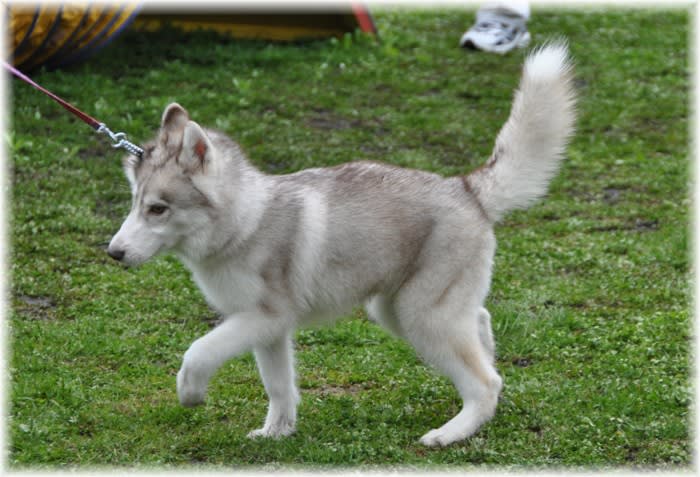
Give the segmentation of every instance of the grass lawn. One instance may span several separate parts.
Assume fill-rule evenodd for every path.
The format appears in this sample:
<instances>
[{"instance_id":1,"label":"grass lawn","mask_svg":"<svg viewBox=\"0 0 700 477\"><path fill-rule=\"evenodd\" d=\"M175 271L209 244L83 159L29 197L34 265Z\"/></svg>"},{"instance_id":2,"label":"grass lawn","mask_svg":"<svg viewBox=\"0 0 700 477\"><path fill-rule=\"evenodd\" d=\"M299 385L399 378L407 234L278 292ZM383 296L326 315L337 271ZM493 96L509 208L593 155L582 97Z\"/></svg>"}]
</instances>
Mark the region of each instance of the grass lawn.
<instances>
[{"instance_id":1,"label":"grass lawn","mask_svg":"<svg viewBox=\"0 0 700 477\"><path fill-rule=\"evenodd\" d=\"M230 362L213 378L206 406L188 410L178 405L174 379L185 349L218 320L175 257L163 256L137 269L122 269L105 254L106 245L128 212L131 196L120 166L121 154L47 98L26 85L12 81L12 126L6 137L11 177L10 255L8 428L9 468L177 467L404 466L435 469L688 468L691 464L691 328L689 238L689 10L534 10L530 26L534 45L554 35L568 37L575 62L580 99L578 131L547 200L529 210L510 215L500 226L492 292L488 301L497 342L498 368L506 381L497 413L471 440L433 451L418 445L418 437L455 415L461 405L453 385L422 364L410 347L367 321L360 310L333 327L299 331L295 341L302 398L296 435L280 440L249 440L244 436L264 420L267 402L251 354ZM456 43L475 12L455 10L373 11L382 42L363 37L289 45L227 40L212 34L127 33L89 61L66 70L34 73L35 80L139 142L152 137L165 104L178 100L200 123L226 131L241 143L256 165L272 174L364 158L450 174L465 173L483 163L508 112L525 52L500 56L459 50Z\"/></svg>"}]
</instances>

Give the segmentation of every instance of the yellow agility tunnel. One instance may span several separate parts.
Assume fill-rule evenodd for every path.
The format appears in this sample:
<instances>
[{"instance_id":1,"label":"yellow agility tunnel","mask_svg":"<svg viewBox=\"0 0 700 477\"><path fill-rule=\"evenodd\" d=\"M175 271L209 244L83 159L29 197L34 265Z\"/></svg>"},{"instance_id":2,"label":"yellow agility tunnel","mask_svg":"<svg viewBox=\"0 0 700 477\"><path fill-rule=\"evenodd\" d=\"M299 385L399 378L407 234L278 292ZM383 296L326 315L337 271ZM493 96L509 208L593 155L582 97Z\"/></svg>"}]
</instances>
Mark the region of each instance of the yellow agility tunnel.
<instances>
[{"instance_id":1,"label":"yellow agility tunnel","mask_svg":"<svg viewBox=\"0 0 700 477\"><path fill-rule=\"evenodd\" d=\"M162 8L151 8L134 3L118 4L84 2L61 4L53 3L43 4L9 3L5 4L10 34L9 52L12 63L21 70L28 71L41 66L56 68L80 61L97 52L127 28L152 31L168 26L180 29L184 33L200 29L211 30L235 38L268 40L273 41L296 41L338 36L358 30L376 35L375 25L366 8L359 4L351 3L345 8L335 5L324 10L314 9L284 11L285 7L255 11L250 6L236 10L235 5L219 6L204 12L193 8L177 7L166 10Z\"/></svg>"},{"instance_id":2,"label":"yellow agility tunnel","mask_svg":"<svg viewBox=\"0 0 700 477\"><path fill-rule=\"evenodd\" d=\"M84 3L34 5L23 3L6 5L10 35L10 52L12 64L26 72L40 66L56 67L78 61L97 51L115 37L134 20L138 6L135 4L115 5L103 4Z\"/></svg>"}]
</instances>

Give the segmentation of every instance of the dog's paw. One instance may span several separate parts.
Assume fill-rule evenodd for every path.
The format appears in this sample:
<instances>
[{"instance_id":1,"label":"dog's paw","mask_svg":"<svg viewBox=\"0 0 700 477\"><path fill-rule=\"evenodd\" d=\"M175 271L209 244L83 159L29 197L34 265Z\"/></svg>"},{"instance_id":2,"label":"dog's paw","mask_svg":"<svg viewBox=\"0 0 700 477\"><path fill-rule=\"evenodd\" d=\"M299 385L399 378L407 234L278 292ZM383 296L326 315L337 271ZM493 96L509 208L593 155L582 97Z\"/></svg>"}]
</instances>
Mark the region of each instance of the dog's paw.
<instances>
[{"instance_id":1,"label":"dog's paw","mask_svg":"<svg viewBox=\"0 0 700 477\"><path fill-rule=\"evenodd\" d=\"M420 440L421 444L428 447L444 447L462 439L462 436L454 434L441 428L432 430L424 435Z\"/></svg>"},{"instance_id":2,"label":"dog's paw","mask_svg":"<svg viewBox=\"0 0 700 477\"><path fill-rule=\"evenodd\" d=\"M247 434L247 437L252 439L261 438L271 438L276 439L287 436L291 435L295 432L295 428L293 425L277 426L267 426L267 424L264 428L258 429L252 431Z\"/></svg>"},{"instance_id":3,"label":"dog's paw","mask_svg":"<svg viewBox=\"0 0 700 477\"><path fill-rule=\"evenodd\" d=\"M180 404L185 407L193 407L204 404L206 391L206 384L199 383L197 377L183 365L177 376L177 393Z\"/></svg>"}]
</instances>

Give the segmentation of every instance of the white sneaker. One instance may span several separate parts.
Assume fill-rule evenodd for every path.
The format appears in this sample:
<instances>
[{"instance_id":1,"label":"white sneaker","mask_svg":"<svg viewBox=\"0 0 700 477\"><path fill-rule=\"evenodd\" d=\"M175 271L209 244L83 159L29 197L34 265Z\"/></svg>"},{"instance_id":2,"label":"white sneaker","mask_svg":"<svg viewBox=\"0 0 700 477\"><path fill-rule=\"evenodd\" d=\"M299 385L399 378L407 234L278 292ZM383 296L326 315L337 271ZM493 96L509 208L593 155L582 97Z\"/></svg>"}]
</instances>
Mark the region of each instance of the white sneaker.
<instances>
[{"instance_id":1,"label":"white sneaker","mask_svg":"<svg viewBox=\"0 0 700 477\"><path fill-rule=\"evenodd\" d=\"M530 34L527 30L525 19L520 16L489 12L478 15L476 23L463 35L460 41L460 46L468 48L503 54L515 48L521 48L527 46L530 41Z\"/></svg>"}]
</instances>

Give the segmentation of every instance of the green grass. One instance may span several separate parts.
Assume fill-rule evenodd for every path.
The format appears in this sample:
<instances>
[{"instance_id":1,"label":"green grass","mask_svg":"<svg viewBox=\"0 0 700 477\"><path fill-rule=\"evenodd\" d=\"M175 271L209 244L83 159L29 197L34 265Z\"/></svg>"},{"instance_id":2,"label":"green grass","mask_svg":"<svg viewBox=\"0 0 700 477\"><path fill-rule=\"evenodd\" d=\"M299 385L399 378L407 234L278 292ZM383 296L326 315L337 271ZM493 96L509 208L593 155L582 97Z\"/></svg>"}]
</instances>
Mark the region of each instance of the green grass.
<instances>
[{"instance_id":1,"label":"green grass","mask_svg":"<svg viewBox=\"0 0 700 477\"><path fill-rule=\"evenodd\" d=\"M192 410L177 405L174 376L189 344L217 320L184 269L173 257L163 256L137 269L121 269L105 254L105 246L129 210L130 197L116 151L48 99L22 83L12 82L12 126L6 137L12 177L10 238L11 248L8 454L10 468L178 467L404 466L424 468L688 468L691 464L689 408L691 404L689 219L689 11L680 10L535 10L530 26L536 44L553 35L569 38L580 92L578 131L547 200L527 211L511 214L499 229L492 292L488 301L498 345L498 364L506 382L496 416L468 441L434 451L419 446L418 437L455 414L461 404L452 385L423 365L409 347L368 322L360 311L334 327L300 331L295 339L302 399L297 435L277 441L245 439L263 421L267 401L250 354L229 363L213 378L206 406ZM375 11L381 42L364 37L286 45L227 40L212 34L129 33L85 63L66 70L36 73L34 79L139 142L155 133L164 105L178 100L198 122L224 130L240 142L257 166L275 174L365 158L449 174L468 172L488 158L496 133L506 118L525 52L501 56L462 51L455 46L473 11Z\"/></svg>"}]
</instances>

